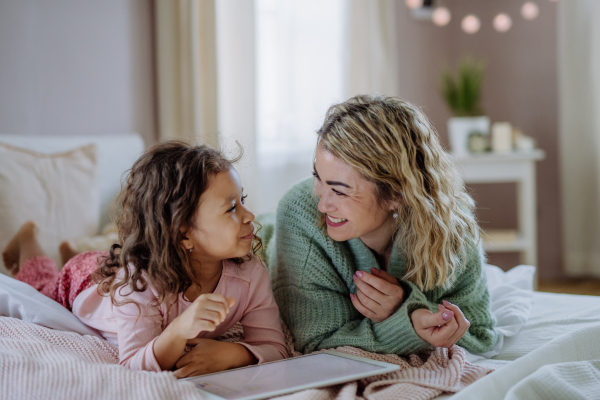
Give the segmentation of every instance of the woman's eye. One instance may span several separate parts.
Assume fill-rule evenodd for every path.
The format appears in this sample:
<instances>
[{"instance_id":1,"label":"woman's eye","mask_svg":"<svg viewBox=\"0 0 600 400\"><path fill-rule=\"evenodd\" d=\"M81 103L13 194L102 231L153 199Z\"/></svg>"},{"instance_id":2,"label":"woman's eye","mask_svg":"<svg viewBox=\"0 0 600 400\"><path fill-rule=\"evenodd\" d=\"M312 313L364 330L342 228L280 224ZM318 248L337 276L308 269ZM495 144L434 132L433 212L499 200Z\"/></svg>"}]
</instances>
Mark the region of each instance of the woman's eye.
<instances>
[{"instance_id":1,"label":"woman's eye","mask_svg":"<svg viewBox=\"0 0 600 400\"><path fill-rule=\"evenodd\" d=\"M314 177L320 181L320 178L318 174L314 171L313 170L312 174Z\"/></svg>"},{"instance_id":2,"label":"woman's eye","mask_svg":"<svg viewBox=\"0 0 600 400\"><path fill-rule=\"evenodd\" d=\"M331 190L337 195L340 196L346 196L345 194L334 189Z\"/></svg>"}]
</instances>

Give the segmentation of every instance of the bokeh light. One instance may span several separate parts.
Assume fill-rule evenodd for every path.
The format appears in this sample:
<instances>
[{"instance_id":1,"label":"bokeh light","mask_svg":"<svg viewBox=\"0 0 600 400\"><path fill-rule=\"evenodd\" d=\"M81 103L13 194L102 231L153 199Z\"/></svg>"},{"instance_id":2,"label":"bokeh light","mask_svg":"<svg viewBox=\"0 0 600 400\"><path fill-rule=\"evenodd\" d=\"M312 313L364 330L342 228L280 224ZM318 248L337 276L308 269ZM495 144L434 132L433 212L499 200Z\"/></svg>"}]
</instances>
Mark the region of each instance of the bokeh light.
<instances>
[{"instance_id":1,"label":"bokeh light","mask_svg":"<svg viewBox=\"0 0 600 400\"><path fill-rule=\"evenodd\" d=\"M478 17L472 14L471 14L464 17L461 23L461 28L462 26L463 31L469 34L473 34L480 30L481 25L480 21Z\"/></svg>"},{"instance_id":2,"label":"bokeh light","mask_svg":"<svg viewBox=\"0 0 600 400\"><path fill-rule=\"evenodd\" d=\"M415 9L421 7L423 4L423 0L405 0L405 2L408 8L413 9Z\"/></svg>"},{"instance_id":3,"label":"bokeh light","mask_svg":"<svg viewBox=\"0 0 600 400\"><path fill-rule=\"evenodd\" d=\"M438 26L445 26L450 22L451 18L451 14L447 7L437 7L433 12L432 17L433 23Z\"/></svg>"},{"instance_id":4,"label":"bokeh light","mask_svg":"<svg viewBox=\"0 0 600 400\"><path fill-rule=\"evenodd\" d=\"M539 12L539 7L536 3L532 2L527 2L522 5L521 11L522 17L528 20L532 20L538 17L540 10Z\"/></svg>"},{"instance_id":5,"label":"bokeh light","mask_svg":"<svg viewBox=\"0 0 600 400\"><path fill-rule=\"evenodd\" d=\"M496 16L493 20L493 26L498 32L502 32L503 33L508 31L512 26L512 20L509 15L505 14L506 13L501 13Z\"/></svg>"}]
</instances>

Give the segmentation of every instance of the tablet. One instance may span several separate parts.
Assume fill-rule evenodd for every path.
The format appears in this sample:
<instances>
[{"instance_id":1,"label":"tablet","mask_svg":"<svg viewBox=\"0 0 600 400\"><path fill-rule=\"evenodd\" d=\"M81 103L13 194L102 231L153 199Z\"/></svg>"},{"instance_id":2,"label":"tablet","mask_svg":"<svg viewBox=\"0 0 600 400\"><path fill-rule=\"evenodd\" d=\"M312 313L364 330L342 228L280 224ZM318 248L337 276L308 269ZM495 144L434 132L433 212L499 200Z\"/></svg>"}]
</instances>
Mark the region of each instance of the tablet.
<instances>
[{"instance_id":1,"label":"tablet","mask_svg":"<svg viewBox=\"0 0 600 400\"><path fill-rule=\"evenodd\" d=\"M325 351L320 353L297 357L210 374L184 379L195 384L206 400L251 400L268 398L307 389L328 386L395 371L401 369L399 365L382 362L332 351Z\"/></svg>"}]
</instances>

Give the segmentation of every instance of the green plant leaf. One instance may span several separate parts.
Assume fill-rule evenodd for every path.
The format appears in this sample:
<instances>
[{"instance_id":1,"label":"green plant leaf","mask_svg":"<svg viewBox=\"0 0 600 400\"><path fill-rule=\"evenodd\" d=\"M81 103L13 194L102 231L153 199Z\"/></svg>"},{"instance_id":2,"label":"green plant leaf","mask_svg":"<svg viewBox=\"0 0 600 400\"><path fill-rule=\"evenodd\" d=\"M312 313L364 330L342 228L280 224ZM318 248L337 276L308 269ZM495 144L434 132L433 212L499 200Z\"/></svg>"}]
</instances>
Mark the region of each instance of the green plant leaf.
<instances>
[{"instance_id":1,"label":"green plant leaf","mask_svg":"<svg viewBox=\"0 0 600 400\"><path fill-rule=\"evenodd\" d=\"M441 83L440 88L441 94L452 112L456 116L476 116L484 114L480 105L481 95L481 91L485 69L485 60L475 60L468 56L464 56L460 62L456 76L448 67L444 68L441 75Z\"/></svg>"}]
</instances>

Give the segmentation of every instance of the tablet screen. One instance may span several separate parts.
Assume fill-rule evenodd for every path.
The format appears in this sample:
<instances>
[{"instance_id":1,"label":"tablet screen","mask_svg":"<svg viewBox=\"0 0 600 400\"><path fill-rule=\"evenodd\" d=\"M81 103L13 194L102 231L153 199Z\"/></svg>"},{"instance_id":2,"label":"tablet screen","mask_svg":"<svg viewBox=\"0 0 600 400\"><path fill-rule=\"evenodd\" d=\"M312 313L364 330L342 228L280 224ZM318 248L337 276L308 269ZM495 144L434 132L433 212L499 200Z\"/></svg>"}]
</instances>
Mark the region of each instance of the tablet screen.
<instances>
[{"instance_id":1,"label":"tablet screen","mask_svg":"<svg viewBox=\"0 0 600 400\"><path fill-rule=\"evenodd\" d=\"M259 396L288 389L303 390L303 386L314 387L333 384L358 379L365 376L377 375L377 371L385 372L387 366L374 364L325 353L320 353L240 369L202 376L190 379L198 388L229 400Z\"/></svg>"}]
</instances>

